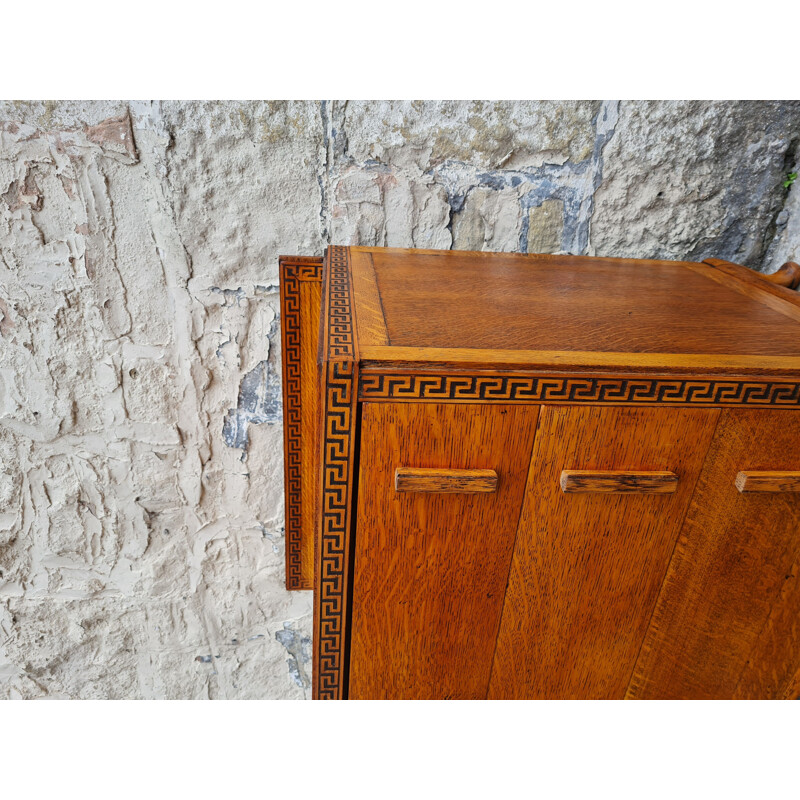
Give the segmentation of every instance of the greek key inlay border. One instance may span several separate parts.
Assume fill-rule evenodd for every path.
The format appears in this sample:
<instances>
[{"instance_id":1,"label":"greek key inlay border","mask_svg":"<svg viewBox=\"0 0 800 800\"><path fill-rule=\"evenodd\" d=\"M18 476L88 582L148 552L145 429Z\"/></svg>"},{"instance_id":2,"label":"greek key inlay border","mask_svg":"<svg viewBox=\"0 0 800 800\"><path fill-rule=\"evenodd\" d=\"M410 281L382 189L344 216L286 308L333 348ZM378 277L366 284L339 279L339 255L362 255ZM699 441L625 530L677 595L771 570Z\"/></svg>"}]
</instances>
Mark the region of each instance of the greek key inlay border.
<instances>
[{"instance_id":1,"label":"greek key inlay border","mask_svg":"<svg viewBox=\"0 0 800 800\"><path fill-rule=\"evenodd\" d=\"M315 696L319 699L342 699L346 692L347 655L346 648L346 615L348 584L353 470L357 408L357 345L352 306L349 254L345 247L330 247L327 254L326 283L327 322L323 352L327 355L324 366L325 382L323 428L321 525L315 586L316 620Z\"/></svg>"},{"instance_id":2,"label":"greek key inlay border","mask_svg":"<svg viewBox=\"0 0 800 800\"><path fill-rule=\"evenodd\" d=\"M629 378L491 375L432 375L379 373L361 375L358 399L370 401L415 400L445 402L476 401L566 403L650 403L704 405L730 405L800 407L800 383L790 382L738 379Z\"/></svg>"},{"instance_id":3,"label":"greek key inlay border","mask_svg":"<svg viewBox=\"0 0 800 800\"><path fill-rule=\"evenodd\" d=\"M355 334L353 318L350 277L349 256L347 248L333 245L328 252L330 276L329 274L327 349L328 359L353 359L355 355Z\"/></svg>"},{"instance_id":4,"label":"greek key inlay border","mask_svg":"<svg viewBox=\"0 0 800 800\"><path fill-rule=\"evenodd\" d=\"M285 451L285 514L286 590L312 589L303 578L301 566L302 510L301 484L302 470L301 427L301 329L300 282L321 281L322 260L311 264L309 260L294 262L287 259L281 261L281 308L282 352L284 376L284 429Z\"/></svg>"}]
</instances>

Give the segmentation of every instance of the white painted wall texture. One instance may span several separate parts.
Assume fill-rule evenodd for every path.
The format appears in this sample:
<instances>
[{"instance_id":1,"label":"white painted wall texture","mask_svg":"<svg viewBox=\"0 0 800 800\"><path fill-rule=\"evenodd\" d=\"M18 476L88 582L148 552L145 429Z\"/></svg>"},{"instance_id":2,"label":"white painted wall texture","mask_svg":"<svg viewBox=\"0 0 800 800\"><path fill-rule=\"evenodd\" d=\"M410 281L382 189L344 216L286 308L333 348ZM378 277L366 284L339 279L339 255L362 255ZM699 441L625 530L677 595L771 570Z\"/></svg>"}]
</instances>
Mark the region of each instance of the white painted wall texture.
<instances>
[{"instance_id":1,"label":"white painted wall texture","mask_svg":"<svg viewBox=\"0 0 800 800\"><path fill-rule=\"evenodd\" d=\"M33 102L0 104L0 698L301 698L309 696L311 595L283 590L282 450L277 255L320 254L328 243L699 259L717 255L767 272L800 255L800 190L781 185L797 165L800 117L799 103L487 102L324 102L272 103Z\"/></svg>"}]
</instances>

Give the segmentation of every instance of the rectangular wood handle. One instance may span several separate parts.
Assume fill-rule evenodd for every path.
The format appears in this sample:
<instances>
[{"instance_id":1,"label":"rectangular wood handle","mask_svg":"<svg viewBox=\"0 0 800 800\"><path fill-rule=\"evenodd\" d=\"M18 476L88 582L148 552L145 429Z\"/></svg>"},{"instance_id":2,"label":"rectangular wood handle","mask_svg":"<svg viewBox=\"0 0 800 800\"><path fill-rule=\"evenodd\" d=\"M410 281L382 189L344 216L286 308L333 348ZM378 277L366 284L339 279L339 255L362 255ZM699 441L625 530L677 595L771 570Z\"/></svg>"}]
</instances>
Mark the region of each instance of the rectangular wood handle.
<instances>
[{"instance_id":1,"label":"rectangular wood handle","mask_svg":"<svg viewBox=\"0 0 800 800\"><path fill-rule=\"evenodd\" d=\"M397 492L463 493L487 493L496 492L498 479L497 473L490 469L450 469L398 467L395 473L395 488Z\"/></svg>"},{"instance_id":2,"label":"rectangular wood handle","mask_svg":"<svg viewBox=\"0 0 800 800\"><path fill-rule=\"evenodd\" d=\"M737 475L735 481L736 488L742 493L764 492L781 493L800 492L800 471L740 471Z\"/></svg>"},{"instance_id":3,"label":"rectangular wood handle","mask_svg":"<svg viewBox=\"0 0 800 800\"><path fill-rule=\"evenodd\" d=\"M678 478L674 473L667 471L595 471L565 470L561 472L560 485L563 493L630 493L663 494L676 492Z\"/></svg>"}]
</instances>

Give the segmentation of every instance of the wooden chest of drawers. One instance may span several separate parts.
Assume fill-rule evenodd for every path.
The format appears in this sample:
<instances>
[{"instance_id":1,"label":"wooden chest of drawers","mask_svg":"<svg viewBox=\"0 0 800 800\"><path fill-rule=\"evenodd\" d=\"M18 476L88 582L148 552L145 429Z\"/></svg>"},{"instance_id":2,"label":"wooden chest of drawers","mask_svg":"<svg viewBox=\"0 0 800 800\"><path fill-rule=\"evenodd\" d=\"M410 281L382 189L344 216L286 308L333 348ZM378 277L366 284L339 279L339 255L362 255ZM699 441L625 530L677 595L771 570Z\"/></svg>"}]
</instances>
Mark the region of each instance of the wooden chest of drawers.
<instances>
[{"instance_id":1,"label":"wooden chest of drawers","mask_svg":"<svg viewBox=\"0 0 800 800\"><path fill-rule=\"evenodd\" d=\"M800 268L788 264L771 280L724 261L684 262L332 247L323 258L281 258L285 433L287 588L315 590L313 693L324 698L790 698L800 692L800 297L789 288L800 279Z\"/></svg>"}]
</instances>

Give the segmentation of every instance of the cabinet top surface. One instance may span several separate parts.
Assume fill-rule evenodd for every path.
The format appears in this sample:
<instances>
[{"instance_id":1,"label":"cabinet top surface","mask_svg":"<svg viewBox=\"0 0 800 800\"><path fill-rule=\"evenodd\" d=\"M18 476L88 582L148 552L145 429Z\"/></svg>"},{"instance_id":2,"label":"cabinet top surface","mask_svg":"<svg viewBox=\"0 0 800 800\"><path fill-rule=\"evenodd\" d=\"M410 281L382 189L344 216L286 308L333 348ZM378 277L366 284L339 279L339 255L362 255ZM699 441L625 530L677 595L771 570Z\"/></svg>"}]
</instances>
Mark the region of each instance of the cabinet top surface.
<instances>
[{"instance_id":1,"label":"cabinet top surface","mask_svg":"<svg viewBox=\"0 0 800 800\"><path fill-rule=\"evenodd\" d=\"M612 361L623 354L632 362L684 365L797 369L800 365L800 305L797 293L774 287L747 269L734 267L731 275L708 264L690 262L354 247L349 249L355 315L361 358L379 361L551 362Z\"/></svg>"}]
</instances>

